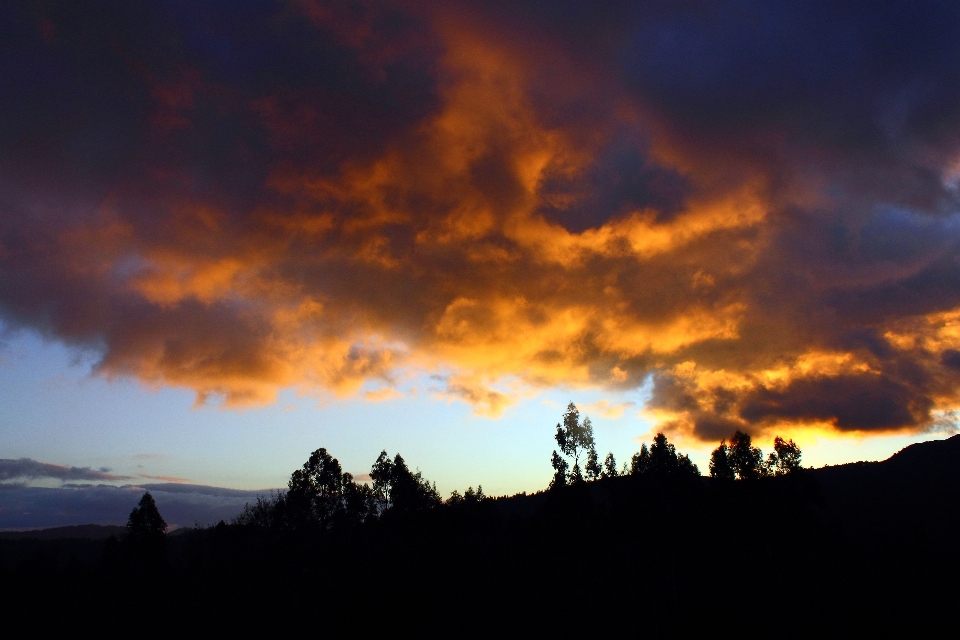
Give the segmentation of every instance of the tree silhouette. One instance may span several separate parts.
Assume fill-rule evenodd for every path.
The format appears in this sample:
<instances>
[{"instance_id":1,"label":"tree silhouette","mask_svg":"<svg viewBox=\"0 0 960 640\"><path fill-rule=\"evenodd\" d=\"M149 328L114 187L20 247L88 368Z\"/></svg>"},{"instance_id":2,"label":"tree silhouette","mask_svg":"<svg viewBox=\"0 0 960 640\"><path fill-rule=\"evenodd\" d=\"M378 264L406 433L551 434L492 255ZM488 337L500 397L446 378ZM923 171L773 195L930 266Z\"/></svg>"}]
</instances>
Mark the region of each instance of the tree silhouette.
<instances>
[{"instance_id":1,"label":"tree silhouette","mask_svg":"<svg viewBox=\"0 0 960 640\"><path fill-rule=\"evenodd\" d=\"M126 525L128 533L128 539L134 542L154 540L164 537L167 525L159 512L154 499L150 493L146 492L141 498L137 506L131 512Z\"/></svg>"},{"instance_id":2,"label":"tree silhouette","mask_svg":"<svg viewBox=\"0 0 960 640\"><path fill-rule=\"evenodd\" d=\"M377 459L371 467L370 476L373 483L372 488L377 515L382 515L390 506L390 492L392 484L393 472L393 464L385 450L382 450Z\"/></svg>"},{"instance_id":3,"label":"tree silhouette","mask_svg":"<svg viewBox=\"0 0 960 640\"><path fill-rule=\"evenodd\" d=\"M284 524L284 517L286 502L286 492L279 491L266 497L258 495L254 504L246 503L242 512L232 520L232 524L265 528L282 528Z\"/></svg>"},{"instance_id":4,"label":"tree silhouette","mask_svg":"<svg viewBox=\"0 0 960 640\"><path fill-rule=\"evenodd\" d=\"M581 423L579 412L574 403L570 402L564 414L562 424L558 423L555 438L559 448L560 455L555 450L551 461L556 474L550 487L560 486L557 480L560 469L564 468L565 482L576 483L583 481L583 474L580 464L580 457L586 453L587 476L590 480L599 477L600 471L595 446L592 424L589 418L585 417ZM560 454L573 460L571 465L561 458Z\"/></svg>"},{"instance_id":5,"label":"tree silhouette","mask_svg":"<svg viewBox=\"0 0 960 640\"><path fill-rule=\"evenodd\" d=\"M678 454L676 471L682 475L689 475L700 476L700 471L696 464L692 462L688 455L684 454Z\"/></svg>"},{"instance_id":6,"label":"tree silhouette","mask_svg":"<svg viewBox=\"0 0 960 640\"><path fill-rule=\"evenodd\" d=\"M550 484L550 489L557 489L567 485L567 477L569 466L566 460L555 450L552 452L552 458L551 462L555 472Z\"/></svg>"},{"instance_id":7,"label":"tree silhouette","mask_svg":"<svg viewBox=\"0 0 960 640\"><path fill-rule=\"evenodd\" d=\"M750 435L737 430L731 440L728 450L728 457L729 465L736 474L739 479L755 479L767 474L761 450L753 446Z\"/></svg>"},{"instance_id":8,"label":"tree silhouette","mask_svg":"<svg viewBox=\"0 0 960 640\"><path fill-rule=\"evenodd\" d=\"M126 527L128 533L123 543L122 557L134 567L155 567L164 562L166 551L166 538L165 533L167 525L161 515L151 494L146 492L131 512Z\"/></svg>"},{"instance_id":9,"label":"tree silhouette","mask_svg":"<svg viewBox=\"0 0 960 640\"><path fill-rule=\"evenodd\" d=\"M650 452L645 444L642 444L639 452L634 454L631 459L630 475L640 475L647 472L650 467Z\"/></svg>"},{"instance_id":10,"label":"tree silhouette","mask_svg":"<svg viewBox=\"0 0 960 640\"><path fill-rule=\"evenodd\" d=\"M586 478L591 481L597 480L601 477L603 470L600 465L597 453L595 448L591 446L591 447L588 451L587 460L585 464Z\"/></svg>"},{"instance_id":11,"label":"tree silhouette","mask_svg":"<svg viewBox=\"0 0 960 640\"><path fill-rule=\"evenodd\" d=\"M644 443L638 453L633 454L631 462L630 475L639 475L650 473L661 475L674 474L700 475L697 465L693 463L687 455L677 453L674 445L669 442L664 434L658 431L649 450Z\"/></svg>"},{"instance_id":12,"label":"tree silhouette","mask_svg":"<svg viewBox=\"0 0 960 640\"><path fill-rule=\"evenodd\" d=\"M787 475L801 469L800 461L802 453L799 447L795 444L793 440L785 441L779 436L776 436L774 440L774 452L769 455L767 466L777 476Z\"/></svg>"},{"instance_id":13,"label":"tree silhouette","mask_svg":"<svg viewBox=\"0 0 960 640\"><path fill-rule=\"evenodd\" d=\"M662 433L657 433L650 449L650 460L649 471L653 473L668 473L677 468L678 464L677 454L674 445L668 442L666 436Z\"/></svg>"},{"instance_id":14,"label":"tree silhouette","mask_svg":"<svg viewBox=\"0 0 960 640\"><path fill-rule=\"evenodd\" d=\"M377 516L377 506L373 489L368 485L354 482L351 474L345 472L344 481L343 507L340 517L346 525L357 525Z\"/></svg>"},{"instance_id":15,"label":"tree silhouette","mask_svg":"<svg viewBox=\"0 0 960 640\"><path fill-rule=\"evenodd\" d=\"M727 480L733 480L735 476L734 470L730 465L728 457L728 448L724 439L717 448L712 452L709 464L710 475L715 478Z\"/></svg>"},{"instance_id":16,"label":"tree silhouette","mask_svg":"<svg viewBox=\"0 0 960 640\"><path fill-rule=\"evenodd\" d=\"M329 528L333 522L345 508L347 487L353 483L352 475L343 473L340 463L328 453L325 448L319 448L313 452L302 468L294 471L288 484L287 501L291 523L296 528L314 527Z\"/></svg>"},{"instance_id":17,"label":"tree silhouette","mask_svg":"<svg viewBox=\"0 0 960 640\"><path fill-rule=\"evenodd\" d=\"M399 452L391 463L390 494L391 511L399 513L407 513L427 509L443 503L434 485L422 477L421 472L411 473Z\"/></svg>"},{"instance_id":18,"label":"tree silhouette","mask_svg":"<svg viewBox=\"0 0 960 640\"><path fill-rule=\"evenodd\" d=\"M609 452L604 461L602 476L606 478L612 477L616 477L619 475L615 459L611 451Z\"/></svg>"}]
</instances>

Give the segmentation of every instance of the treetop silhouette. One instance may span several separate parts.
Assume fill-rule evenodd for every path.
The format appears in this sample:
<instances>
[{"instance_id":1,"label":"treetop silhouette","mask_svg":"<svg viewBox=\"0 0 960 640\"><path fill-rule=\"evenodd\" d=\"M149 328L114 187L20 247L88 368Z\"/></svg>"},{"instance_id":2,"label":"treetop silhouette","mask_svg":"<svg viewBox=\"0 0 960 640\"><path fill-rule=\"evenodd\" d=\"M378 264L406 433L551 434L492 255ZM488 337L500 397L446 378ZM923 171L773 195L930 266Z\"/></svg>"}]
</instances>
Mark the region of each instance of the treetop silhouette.
<instances>
[{"instance_id":1,"label":"treetop silhouette","mask_svg":"<svg viewBox=\"0 0 960 640\"><path fill-rule=\"evenodd\" d=\"M629 475L637 475L650 474L665 475L670 474L699 476L700 472L696 464L692 462L686 454L678 454L674 446L663 433L658 432L655 436L651 448L647 448L646 444L641 445L640 451L632 456Z\"/></svg>"},{"instance_id":2,"label":"treetop silhouette","mask_svg":"<svg viewBox=\"0 0 960 640\"><path fill-rule=\"evenodd\" d=\"M735 477L735 473L729 462L728 452L728 448L725 440L721 440L719 447L712 452L709 464L709 469L711 477L726 480L733 480Z\"/></svg>"},{"instance_id":3,"label":"treetop silhouette","mask_svg":"<svg viewBox=\"0 0 960 640\"><path fill-rule=\"evenodd\" d=\"M710 468L711 477L730 480L735 477L740 480L749 480L769 476L783 476L802 470L801 461L802 452L792 439L787 441L777 435L774 440L774 450L765 460L761 450L753 445L750 435L739 430L731 437L729 447L724 439L711 455Z\"/></svg>"},{"instance_id":4,"label":"treetop silhouette","mask_svg":"<svg viewBox=\"0 0 960 640\"><path fill-rule=\"evenodd\" d=\"M164 536L167 528L167 524L160 514L154 499L150 493L146 492L131 512L126 525L128 533L128 540L137 541L154 539Z\"/></svg>"},{"instance_id":5,"label":"treetop silhouette","mask_svg":"<svg viewBox=\"0 0 960 640\"><path fill-rule=\"evenodd\" d=\"M585 480L580 464L581 456L585 456L587 479L597 479L601 472L596 452L592 424L588 416L581 421L579 411L574 403L570 402L565 410L562 423L557 424L555 437L559 450L559 455L555 450L552 459L552 463L555 470L555 477L553 485L574 484ZM569 462L563 459L560 455L570 458Z\"/></svg>"}]
</instances>

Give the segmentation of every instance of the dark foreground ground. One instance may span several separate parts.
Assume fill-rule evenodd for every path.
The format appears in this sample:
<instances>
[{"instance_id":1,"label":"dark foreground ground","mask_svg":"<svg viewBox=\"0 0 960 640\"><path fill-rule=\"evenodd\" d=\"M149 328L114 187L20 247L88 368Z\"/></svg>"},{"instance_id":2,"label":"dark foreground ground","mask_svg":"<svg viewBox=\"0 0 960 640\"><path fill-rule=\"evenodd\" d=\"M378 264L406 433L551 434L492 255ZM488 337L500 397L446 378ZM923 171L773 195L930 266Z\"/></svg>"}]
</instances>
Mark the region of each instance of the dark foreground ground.
<instances>
[{"instance_id":1,"label":"dark foreground ground","mask_svg":"<svg viewBox=\"0 0 960 640\"><path fill-rule=\"evenodd\" d=\"M960 437L911 447L883 463L860 463L751 482L718 483L710 479L654 477L608 479L562 493L509 498L415 514L328 534L298 534L226 525L168 536L163 548L146 551L103 539L0 540L0 574L5 629L16 630L16 637L46 637L55 632L95 631L109 636L290 635L313 637L409 632L432 636L549 635L559 637L807 637L818 634L882 637L956 637L959 632L960 550L956 539L960 517Z\"/></svg>"}]
</instances>

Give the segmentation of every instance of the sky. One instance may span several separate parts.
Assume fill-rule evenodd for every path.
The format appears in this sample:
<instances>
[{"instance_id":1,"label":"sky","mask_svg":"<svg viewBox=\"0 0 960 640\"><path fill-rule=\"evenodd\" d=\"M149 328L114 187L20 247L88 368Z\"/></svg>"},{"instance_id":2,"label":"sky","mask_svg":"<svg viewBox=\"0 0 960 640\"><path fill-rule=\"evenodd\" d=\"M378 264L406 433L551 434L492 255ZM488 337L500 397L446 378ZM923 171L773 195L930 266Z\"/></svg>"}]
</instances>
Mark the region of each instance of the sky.
<instances>
[{"instance_id":1,"label":"sky","mask_svg":"<svg viewBox=\"0 0 960 640\"><path fill-rule=\"evenodd\" d=\"M383 449L400 453L445 493L479 483L492 495L544 489L549 480L553 427L571 400L593 421L599 449L622 461L660 430L705 470L709 451L739 428L768 450L775 434L797 440L808 466L884 458L910 443L953 434L960 400L960 82L960 8L946 2L497 2L450 1L100 2L13 2L0 13L0 527L31 526L29 496L52 490L66 502L98 485L132 494L151 482L253 491L280 486L317 447L325 447L359 478Z\"/></svg>"}]
</instances>

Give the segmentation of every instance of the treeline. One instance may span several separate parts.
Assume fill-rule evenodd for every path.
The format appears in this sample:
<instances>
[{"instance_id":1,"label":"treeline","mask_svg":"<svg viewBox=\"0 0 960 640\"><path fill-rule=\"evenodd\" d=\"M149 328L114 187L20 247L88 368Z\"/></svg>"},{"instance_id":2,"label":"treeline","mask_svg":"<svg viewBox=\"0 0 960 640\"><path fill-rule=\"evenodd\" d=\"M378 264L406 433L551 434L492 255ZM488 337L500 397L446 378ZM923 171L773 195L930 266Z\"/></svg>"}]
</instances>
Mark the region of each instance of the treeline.
<instances>
[{"instance_id":1,"label":"treeline","mask_svg":"<svg viewBox=\"0 0 960 640\"><path fill-rule=\"evenodd\" d=\"M353 632L360 626L372 632L408 631L420 635L614 635L667 638L723 635L733 628L774 629L783 637L852 634L938 636L930 623L949 621L951 591L938 587L960 571L960 554L945 535L926 535L955 529L956 484L877 484L871 475L858 484L839 477L821 487L817 471L800 473L800 451L793 442L775 439L773 455L766 455L742 432L722 441L710 458L709 479L661 433L623 464L597 455L591 423L570 405L557 427L551 488L531 495L488 498L478 486L442 499L436 487L399 455L380 454L363 480L351 476L326 449L318 449L291 475L286 489L250 504L233 522L195 528L169 537L155 501L146 495L130 516L125 539L106 542L100 562L73 562L70 547L36 546L22 552L0 543L0 580L10 609L33 625L32 637L110 621L118 628L143 629L149 634L288 635ZM77 615L49 615L50 584L66 594ZM872 511L855 509L895 486L907 488ZM933 514L946 519L943 529L924 529ZM830 495L847 495L849 500L830 506ZM852 514L845 530L837 515Z\"/></svg>"},{"instance_id":2,"label":"treeline","mask_svg":"<svg viewBox=\"0 0 960 640\"><path fill-rule=\"evenodd\" d=\"M233 524L292 531L319 531L405 516L444 505L457 507L473 505L485 499L482 488L468 488L463 495L456 491L444 502L433 483L425 479L420 471L412 472L399 453L392 458L383 450L369 471L371 483L357 482L325 448L313 452L303 466L291 475L287 490L258 498L254 504L247 504Z\"/></svg>"},{"instance_id":3,"label":"treeline","mask_svg":"<svg viewBox=\"0 0 960 640\"><path fill-rule=\"evenodd\" d=\"M643 444L639 452L632 456L629 467L625 464L619 471L612 452L607 454L601 467L596 450L592 424L588 416L581 421L579 411L571 402L565 411L562 422L557 424L555 437L559 450L554 450L551 461L555 473L549 487L553 490L585 481L591 481L623 475L639 475L647 473L700 476L699 468L684 454L679 454L663 433L657 433L650 448ZM581 457L584 461L584 471L580 466Z\"/></svg>"},{"instance_id":4,"label":"treeline","mask_svg":"<svg viewBox=\"0 0 960 640\"><path fill-rule=\"evenodd\" d=\"M554 475L550 487L555 488L621 475L665 474L701 476L699 469L686 454L678 453L663 433L657 433L650 447L644 444L619 471L613 453L608 453L601 467L597 454L591 420L586 416L581 422L579 409L571 402L565 411L562 423L557 424L555 437L559 450L554 451L552 457ZM762 450L752 445L751 436L738 430L731 438L729 446L724 439L712 453L709 465L710 476L715 478L747 480L770 476L781 476L801 470L801 449L791 440L787 441L777 435L774 440L774 451L764 458ZM582 471L580 466L582 458L585 463Z\"/></svg>"},{"instance_id":5,"label":"treeline","mask_svg":"<svg viewBox=\"0 0 960 640\"><path fill-rule=\"evenodd\" d=\"M481 486L468 488L463 494L456 490L445 501L441 498L435 484L425 479L420 471L413 472L399 453L392 458L383 450L370 469L370 482L357 482L325 448L313 452L303 466L292 473L286 490L259 497L234 519L233 524L291 531L319 531L359 525L442 507L458 508L474 506L486 499ZM619 470L612 452L601 463L597 454L592 424L588 416L582 418L576 406L570 402L556 428L555 438L558 448L552 455L553 476L549 491L557 492L576 485L615 477L648 475L697 477L702 474L687 454L679 453L663 433L657 433L649 447L645 444ZM794 442L777 437L774 442L775 451L765 458L761 450L753 446L749 435L737 430L728 446L724 439L710 457L710 476L721 480L748 479L785 475L801 469L801 451Z\"/></svg>"}]
</instances>

